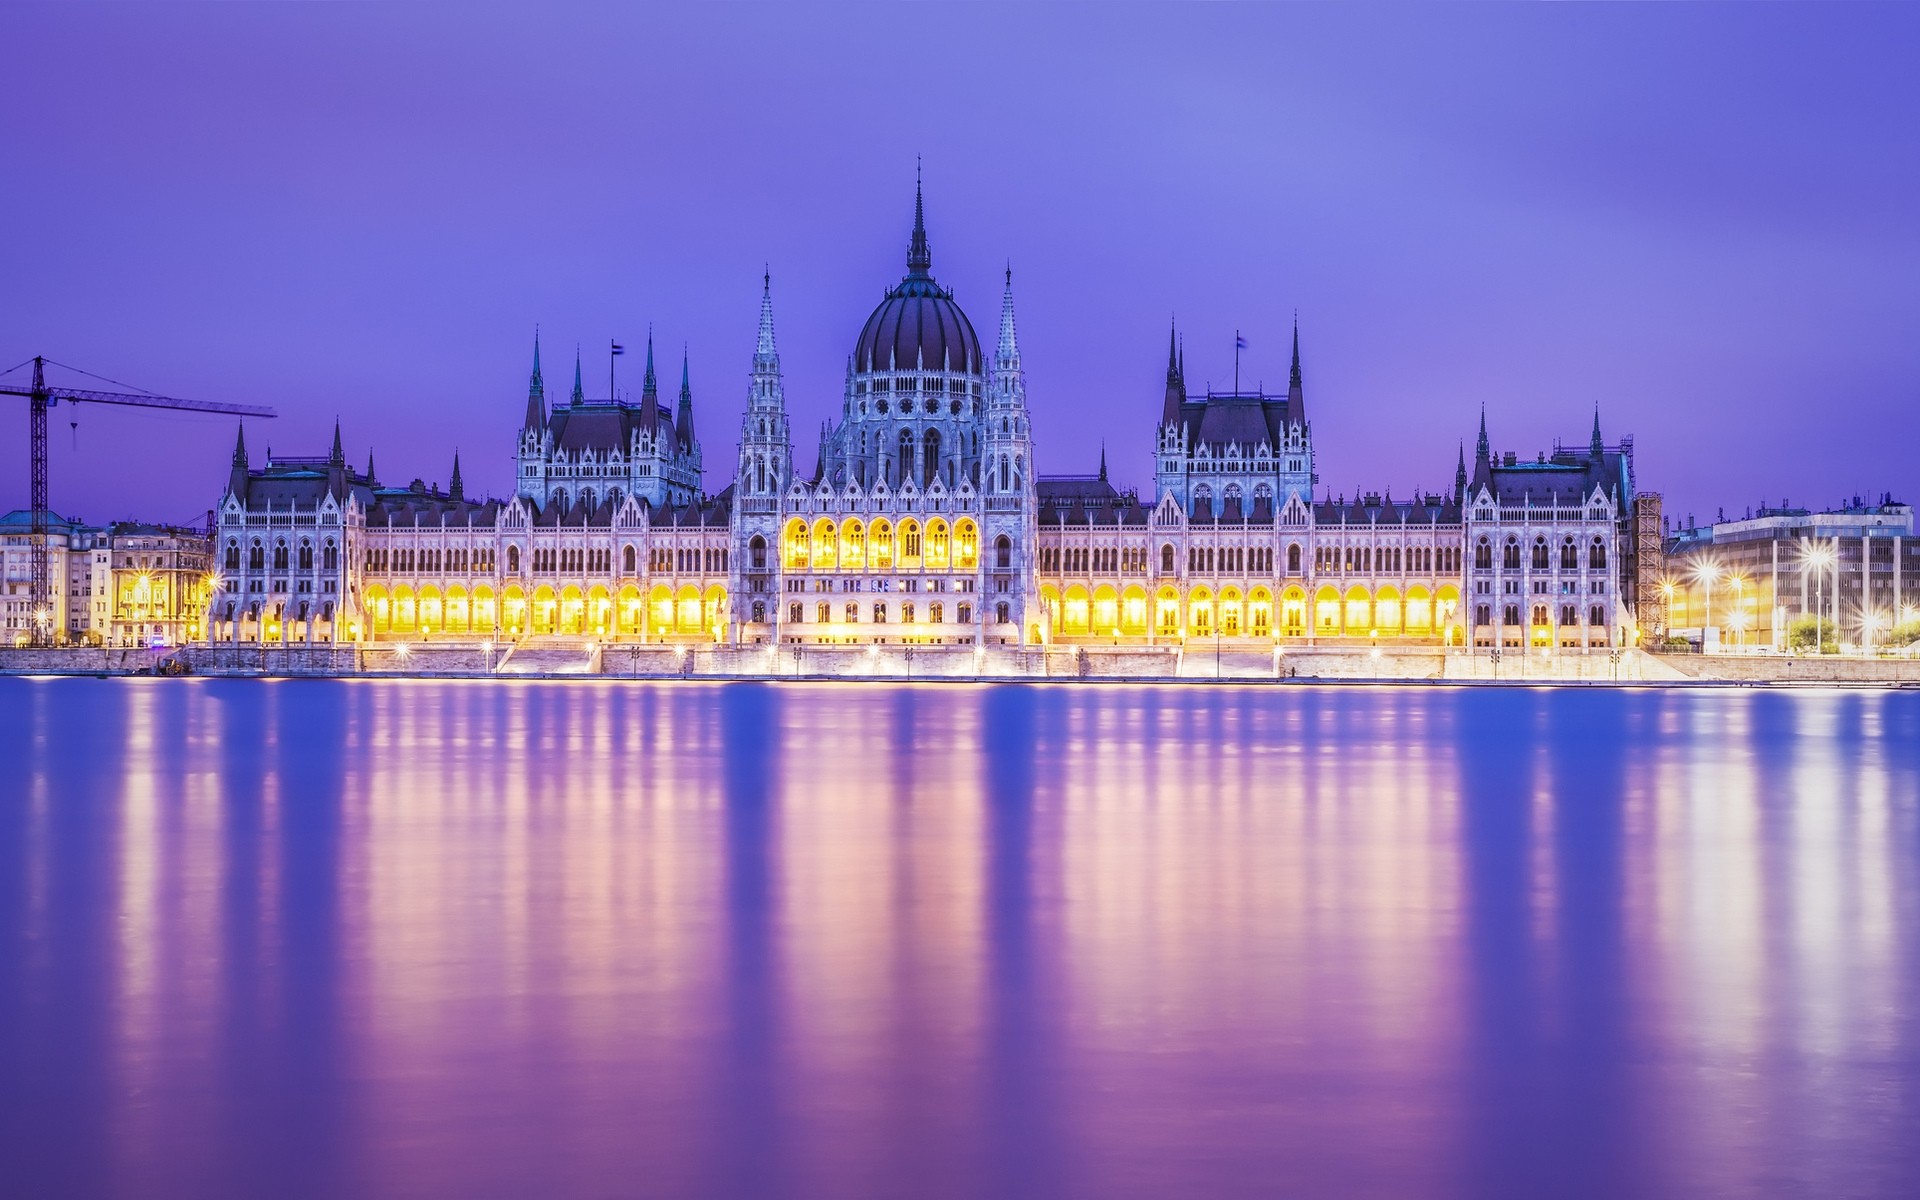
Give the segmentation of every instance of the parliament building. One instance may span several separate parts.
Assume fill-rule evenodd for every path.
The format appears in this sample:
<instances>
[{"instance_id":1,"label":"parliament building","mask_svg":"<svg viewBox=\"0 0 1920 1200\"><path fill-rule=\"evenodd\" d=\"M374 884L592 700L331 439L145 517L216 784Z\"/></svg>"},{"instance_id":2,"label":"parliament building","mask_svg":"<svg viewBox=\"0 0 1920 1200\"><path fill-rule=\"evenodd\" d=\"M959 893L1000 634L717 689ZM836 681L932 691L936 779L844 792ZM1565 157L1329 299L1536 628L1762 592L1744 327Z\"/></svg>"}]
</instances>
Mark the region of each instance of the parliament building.
<instances>
[{"instance_id":1,"label":"parliament building","mask_svg":"<svg viewBox=\"0 0 1920 1200\"><path fill-rule=\"evenodd\" d=\"M796 464L769 279L763 279L756 346L731 469L711 479L684 357L673 403L662 400L650 338L639 401L587 398L577 360L570 394L549 396L536 343L509 498L468 497L455 455L447 485L389 484L346 463L337 426L328 455L250 462L242 431L216 515L216 597L204 633L213 643L580 642L986 652L1061 645L1283 648L1316 643L1595 651L1633 644L1637 504L1631 439L1606 444L1596 415L1590 438L1528 458L1491 450L1483 414L1472 460L1462 451L1445 492L1335 496L1320 490L1296 327L1286 391L1189 392L1179 343L1171 335L1150 494L1094 476L1039 473L1009 271L990 350L934 271L919 193L904 274L860 327L846 371L838 419L824 429L810 467Z\"/></svg>"}]
</instances>

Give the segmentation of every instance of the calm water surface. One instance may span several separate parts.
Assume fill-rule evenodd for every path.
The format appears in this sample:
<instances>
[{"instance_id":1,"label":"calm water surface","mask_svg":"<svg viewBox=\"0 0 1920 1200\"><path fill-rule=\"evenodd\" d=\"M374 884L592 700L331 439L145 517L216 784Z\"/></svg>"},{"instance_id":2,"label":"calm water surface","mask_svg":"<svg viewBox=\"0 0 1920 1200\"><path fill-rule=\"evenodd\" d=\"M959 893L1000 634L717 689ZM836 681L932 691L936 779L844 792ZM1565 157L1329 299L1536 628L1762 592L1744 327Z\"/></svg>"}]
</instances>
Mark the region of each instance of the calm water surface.
<instances>
[{"instance_id":1,"label":"calm water surface","mask_svg":"<svg viewBox=\"0 0 1920 1200\"><path fill-rule=\"evenodd\" d=\"M1163 1196L1911 1196L1920 1184L1920 695L1872 693L5 680L0 698L0 1196L1158 1197Z\"/></svg>"}]
</instances>

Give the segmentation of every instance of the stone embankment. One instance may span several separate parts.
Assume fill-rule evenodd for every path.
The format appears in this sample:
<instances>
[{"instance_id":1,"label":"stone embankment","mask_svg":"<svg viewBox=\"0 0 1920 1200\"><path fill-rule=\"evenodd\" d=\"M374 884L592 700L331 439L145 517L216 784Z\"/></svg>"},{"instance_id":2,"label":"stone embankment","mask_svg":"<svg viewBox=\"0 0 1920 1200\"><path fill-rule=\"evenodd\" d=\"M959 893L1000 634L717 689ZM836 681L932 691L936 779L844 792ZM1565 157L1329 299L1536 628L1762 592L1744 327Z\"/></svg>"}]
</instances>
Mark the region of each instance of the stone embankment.
<instances>
[{"instance_id":1,"label":"stone embankment","mask_svg":"<svg viewBox=\"0 0 1920 1200\"><path fill-rule=\"evenodd\" d=\"M173 650L0 648L0 674L183 674L195 676L521 678L788 678L861 680L1078 679L1090 681L1170 680L1411 682L1475 684L1739 684L1920 686L1920 660L1673 655L1618 653L1490 656L1435 648L1291 647L1280 650L1075 646L965 651L861 648L604 645L586 638L543 638L496 645L446 642L349 646L196 646Z\"/></svg>"}]
</instances>

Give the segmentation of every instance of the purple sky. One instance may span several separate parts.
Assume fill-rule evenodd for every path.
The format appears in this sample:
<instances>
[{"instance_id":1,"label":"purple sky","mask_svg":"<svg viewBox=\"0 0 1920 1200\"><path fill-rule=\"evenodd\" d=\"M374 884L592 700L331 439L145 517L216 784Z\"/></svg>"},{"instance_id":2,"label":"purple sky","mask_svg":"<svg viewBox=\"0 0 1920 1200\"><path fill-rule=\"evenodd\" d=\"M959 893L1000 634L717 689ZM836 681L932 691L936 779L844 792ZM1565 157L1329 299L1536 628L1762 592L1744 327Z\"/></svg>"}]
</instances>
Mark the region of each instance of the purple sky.
<instances>
[{"instance_id":1,"label":"purple sky","mask_svg":"<svg viewBox=\"0 0 1920 1200\"><path fill-rule=\"evenodd\" d=\"M1299 309L1322 485L1334 491L1443 486L1484 402L1496 447L1531 453L1558 438L1583 441L1596 403L1608 437L1635 435L1641 483L1678 514L1888 490L1913 499L1920 352L1920 14L1909 7L1127 8L1101 6L517 10L344 6L50 7L0 9L0 43L10 48L0 142L7 166L0 272L0 368L38 353L158 392L278 406L248 441L287 453L323 453L336 413L355 461L375 450L383 480L444 479L457 445L470 491L507 491L534 324L542 325L550 383L564 390L575 342L586 348L588 391L605 394L607 339L638 349L650 321L673 372L687 343L712 491L726 485L744 398L762 262L770 264L799 460L811 468L817 423L837 408L844 362L867 312L904 269L916 153L924 156L935 273L991 337L1003 263L1013 263L1041 469L1091 471L1104 436L1116 476L1147 490L1170 314L1186 333L1190 384L1230 384L1234 328L1249 338L1242 381L1284 386L1289 319ZM53 505L87 518L191 519L216 500L234 432L230 419L83 408L76 444L64 408L54 416ZM26 503L25 415L0 420L0 505Z\"/></svg>"}]
</instances>

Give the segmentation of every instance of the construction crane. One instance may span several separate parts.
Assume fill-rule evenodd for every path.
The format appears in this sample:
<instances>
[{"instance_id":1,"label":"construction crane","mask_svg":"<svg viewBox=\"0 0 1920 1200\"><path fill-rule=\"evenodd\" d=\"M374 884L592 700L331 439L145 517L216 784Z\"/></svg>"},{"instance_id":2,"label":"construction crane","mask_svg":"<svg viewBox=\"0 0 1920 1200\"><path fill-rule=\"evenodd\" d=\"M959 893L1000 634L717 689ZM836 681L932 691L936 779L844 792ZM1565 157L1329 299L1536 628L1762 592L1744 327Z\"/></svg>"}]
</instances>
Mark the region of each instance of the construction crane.
<instances>
[{"instance_id":1,"label":"construction crane","mask_svg":"<svg viewBox=\"0 0 1920 1200\"><path fill-rule=\"evenodd\" d=\"M52 644L52 618L50 577L48 467L48 409L63 400L72 403L83 402L268 418L277 416L271 407L179 399L150 394L47 387L44 375L45 357L32 358L33 369L31 387L23 388L0 381L0 394L26 397L29 401L29 431L31 470L31 516L32 524L30 645L43 646Z\"/></svg>"}]
</instances>

